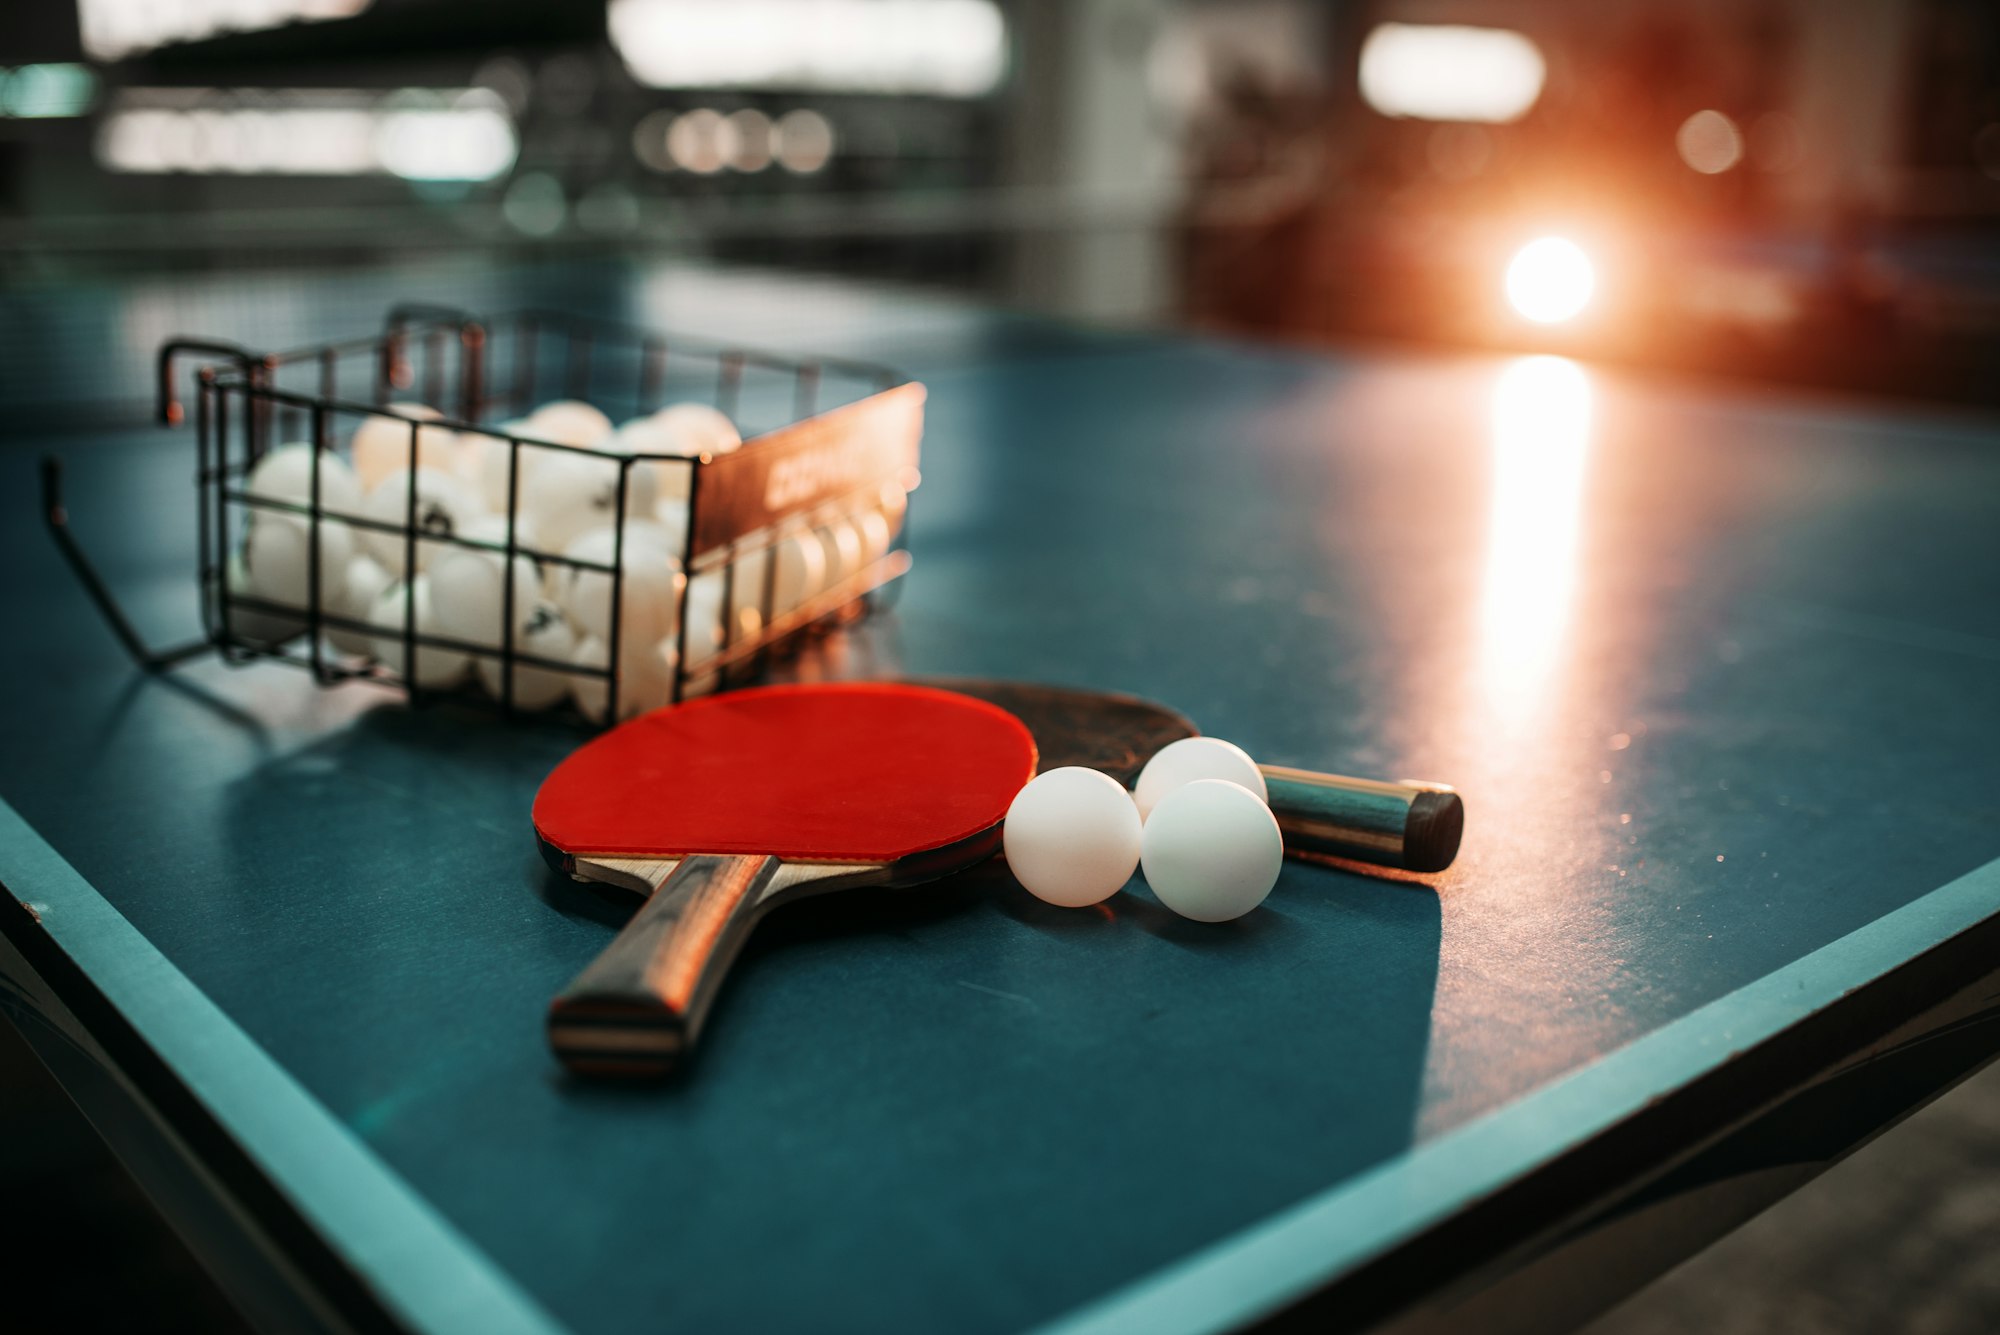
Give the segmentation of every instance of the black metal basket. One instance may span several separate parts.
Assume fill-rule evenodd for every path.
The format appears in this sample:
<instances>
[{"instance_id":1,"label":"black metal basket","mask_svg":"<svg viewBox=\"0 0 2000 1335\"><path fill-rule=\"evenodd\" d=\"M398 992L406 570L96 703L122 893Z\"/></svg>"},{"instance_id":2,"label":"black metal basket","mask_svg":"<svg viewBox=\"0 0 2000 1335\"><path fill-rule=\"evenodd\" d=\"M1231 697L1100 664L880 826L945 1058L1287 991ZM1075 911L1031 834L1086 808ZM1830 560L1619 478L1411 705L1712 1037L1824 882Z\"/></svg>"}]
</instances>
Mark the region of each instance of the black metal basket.
<instances>
[{"instance_id":1,"label":"black metal basket","mask_svg":"<svg viewBox=\"0 0 2000 1335\"><path fill-rule=\"evenodd\" d=\"M517 685L525 671L603 682L602 709L571 706L596 723L750 679L807 631L865 614L878 590L909 570L907 494L916 485L924 387L882 367L828 358L802 360L542 311L486 319L435 306L397 306L378 336L262 356L223 342L171 339L159 351L159 417L172 426L185 418L175 374L193 358L202 638L164 653L146 647L67 529L55 461L44 472L48 520L77 573L140 664L157 670L212 649L232 663L274 659L307 668L322 685L359 679L400 687L415 701L478 689L424 684L422 651L484 664L485 698L510 714L520 707ZM435 550L480 549L499 562L502 608L496 635L467 639L420 627L414 584L404 586L400 627L358 616L332 593L343 573L322 569L329 527L387 537L409 579ZM653 607L674 630L670 671L641 690L628 678L627 511L643 490L640 468L684 486L687 500L671 609ZM556 398L585 401L614 417L643 417L670 402L708 402L739 424L742 448L693 456L632 454L538 438L494 423ZM531 450L601 460L613 535L608 561L541 550L523 540L520 510ZM609 581L603 665L527 651L514 573L521 558L544 570L594 573ZM448 432L461 450L473 441L505 470L504 530L481 540L433 524L420 510L418 470L432 431ZM387 419L406 434L407 492L402 512L384 517L328 508L321 461L348 448L354 426ZM302 597L278 601L233 586L230 558L260 513L285 513L305 528L306 581ZM840 571L796 601L778 602L779 549L872 508L882 514L888 536ZM252 493L250 471L276 446L312 443L309 494L302 500ZM704 579L714 593L721 626L691 626L691 595ZM412 418L391 397L415 389L438 418ZM328 641L341 631L379 644L379 653L342 652Z\"/></svg>"}]
</instances>

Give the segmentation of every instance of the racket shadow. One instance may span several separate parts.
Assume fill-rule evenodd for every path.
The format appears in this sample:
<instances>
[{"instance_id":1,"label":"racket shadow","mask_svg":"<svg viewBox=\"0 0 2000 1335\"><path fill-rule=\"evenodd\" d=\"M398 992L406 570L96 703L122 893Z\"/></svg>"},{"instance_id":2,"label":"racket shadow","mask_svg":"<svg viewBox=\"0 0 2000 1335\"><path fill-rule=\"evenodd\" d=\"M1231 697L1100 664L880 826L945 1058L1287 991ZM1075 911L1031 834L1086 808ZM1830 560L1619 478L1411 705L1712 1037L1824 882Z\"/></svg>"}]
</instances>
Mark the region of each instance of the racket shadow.
<instances>
[{"instance_id":1,"label":"racket shadow","mask_svg":"<svg viewBox=\"0 0 2000 1335\"><path fill-rule=\"evenodd\" d=\"M1039 901L1017 883L1002 863L995 863L990 894L994 907L1018 924L1055 936L1080 938L1136 930L1189 950L1208 952L1257 949L1263 939L1285 930L1285 914L1269 905L1228 923L1202 923L1183 918L1152 898L1137 879L1108 901L1082 908L1064 908Z\"/></svg>"},{"instance_id":2,"label":"racket shadow","mask_svg":"<svg viewBox=\"0 0 2000 1335\"><path fill-rule=\"evenodd\" d=\"M821 948L842 940L865 938L916 943L922 927L978 909L986 898L975 869L921 885L901 888L863 888L795 902L773 910L757 924L731 967L729 981L709 1020L707 1037L669 1071L640 1081L605 1081L577 1075L557 1066L548 1078L569 1097L618 1103L656 1099L696 1084L709 1050L745 1040L732 1037L738 1005L731 1004L744 992L763 987L759 974L784 972L786 955ZM554 869L548 869L537 892L546 903L565 915L600 922L615 935L641 907L634 896L591 883L573 881Z\"/></svg>"},{"instance_id":3,"label":"racket shadow","mask_svg":"<svg viewBox=\"0 0 2000 1335\"><path fill-rule=\"evenodd\" d=\"M738 958L744 962L786 944L860 935L907 934L906 930L968 910L984 899L976 871L966 871L938 881L907 888L849 889L836 896L811 898L777 908L760 922ZM628 892L595 882L579 882L558 871L544 867L535 890L544 903L568 917L586 919L618 931L637 913L641 902Z\"/></svg>"},{"instance_id":4,"label":"racket shadow","mask_svg":"<svg viewBox=\"0 0 2000 1335\"><path fill-rule=\"evenodd\" d=\"M967 871L915 887L850 890L836 896L803 900L775 910L757 926L741 957L745 962L795 946L861 935L914 939L913 929L976 909L981 899Z\"/></svg>"},{"instance_id":5,"label":"racket shadow","mask_svg":"<svg viewBox=\"0 0 2000 1335\"><path fill-rule=\"evenodd\" d=\"M535 878L535 892L544 904L565 917L593 922L615 931L622 928L639 909L639 901L631 895L597 883L579 882L557 871L547 868L543 859L537 855L533 861L542 874Z\"/></svg>"},{"instance_id":6,"label":"racket shadow","mask_svg":"<svg viewBox=\"0 0 2000 1335\"><path fill-rule=\"evenodd\" d=\"M1197 922L1176 914L1153 897L1137 875L1121 892L1099 904L1079 909L1054 906L1035 898L1013 878L1004 861L998 858L960 875L965 880L981 879L983 891L999 911L1018 923L1052 935L1082 937L1135 928L1167 942L1198 950L1255 949L1263 939L1286 930L1288 916L1282 889L1262 906L1238 919L1220 923ZM1436 918L1441 912L1442 895L1432 881L1366 864L1314 859L1330 870L1348 873L1327 887L1314 886L1314 893L1348 899L1361 912L1392 918L1413 911ZM1385 891L1402 904L1379 902Z\"/></svg>"}]
</instances>

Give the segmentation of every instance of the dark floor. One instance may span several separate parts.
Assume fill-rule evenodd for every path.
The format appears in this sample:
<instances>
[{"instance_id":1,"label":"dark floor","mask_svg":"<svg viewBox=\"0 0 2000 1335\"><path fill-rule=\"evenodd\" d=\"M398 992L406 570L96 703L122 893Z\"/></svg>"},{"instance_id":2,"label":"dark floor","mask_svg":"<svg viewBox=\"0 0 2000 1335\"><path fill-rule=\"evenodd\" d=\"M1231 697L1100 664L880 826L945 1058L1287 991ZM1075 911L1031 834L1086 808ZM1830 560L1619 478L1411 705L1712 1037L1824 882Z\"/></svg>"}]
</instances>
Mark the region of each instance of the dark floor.
<instances>
[{"instance_id":1,"label":"dark floor","mask_svg":"<svg viewBox=\"0 0 2000 1335\"><path fill-rule=\"evenodd\" d=\"M43 1067L11 1024L0 1018L0 1205L0 1330L10 1335L138 1331L229 1335L247 1329Z\"/></svg>"},{"instance_id":2,"label":"dark floor","mask_svg":"<svg viewBox=\"0 0 2000 1335\"><path fill-rule=\"evenodd\" d=\"M1774 1332L1801 1335L1983 1335L2000 1330L2000 1065L1996 1063L1712 1247L1680 1266L1586 1328L1584 1335L1727 1335Z\"/></svg>"},{"instance_id":3,"label":"dark floor","mask_svg":"<svg viewBox=\"0 0 2000 1335\"><path fill-rule=\"evenodd\" d=\"M1994 1066L1588 1327L1585 1335L1767 1335L1880 1335L1984 1335L2000 1329L2000 1065ZM0 1330L17 1335L139 1330L230 1335L245 1328L9 1026L0 1021L0 1280Z\"/></svg>"}]
</instances>

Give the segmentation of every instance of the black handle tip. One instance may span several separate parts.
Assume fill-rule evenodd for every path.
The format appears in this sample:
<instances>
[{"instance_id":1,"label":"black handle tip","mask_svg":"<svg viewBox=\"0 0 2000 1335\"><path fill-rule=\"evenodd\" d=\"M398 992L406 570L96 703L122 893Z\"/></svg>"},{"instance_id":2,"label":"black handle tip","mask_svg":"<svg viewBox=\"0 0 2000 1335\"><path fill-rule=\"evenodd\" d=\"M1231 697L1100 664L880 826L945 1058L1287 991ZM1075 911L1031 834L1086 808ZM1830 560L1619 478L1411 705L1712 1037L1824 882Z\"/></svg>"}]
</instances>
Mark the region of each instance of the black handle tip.
<instances>
[{"instance_id":1,"label":"black handle tip","mask_svg":"<svg viewBox=\"0 0 2000 1335\"><path fill-rule=\"evenodd\" d=\"M635 1080L658 1080L673 1074L685 1055L687 1044L681 1018L663 1010L634 1006L619 998L607 1000L586 996L561 996L551 1006L546 1022L550 1047L566 1070L575 1076Z\"/></svg>"},{"instance_id":2,"label":"black handle tip","mask_svg":"<svg viewBox=\"0 0 2000 1335\"><path fill-rule=\"evenodd\" d=\"M1412 799L1405 826L1403 864L1408 870L1427 873L1444 871L1454 862L1461 843L1465 817L1463 801L1454 790L1426 790Z\"/></svg>"}]
</instances>

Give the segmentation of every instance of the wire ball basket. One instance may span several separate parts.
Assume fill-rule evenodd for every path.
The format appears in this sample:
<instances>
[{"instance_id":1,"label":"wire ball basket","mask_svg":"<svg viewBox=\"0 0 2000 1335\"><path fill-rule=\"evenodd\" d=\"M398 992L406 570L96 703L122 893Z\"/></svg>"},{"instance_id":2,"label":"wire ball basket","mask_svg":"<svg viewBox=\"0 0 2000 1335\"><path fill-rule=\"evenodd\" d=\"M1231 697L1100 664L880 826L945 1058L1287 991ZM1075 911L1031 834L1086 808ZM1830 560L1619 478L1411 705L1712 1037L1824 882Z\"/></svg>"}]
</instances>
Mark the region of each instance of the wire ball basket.
<instances>
[{"instance_id":1,"label":"wire ball basket","mask_svg":"<svg viewBox=\"0 0 2000 1335\"><path fill-rule=\"evenodd\" d=\"M173 338L158 353L159 418L195 427L200 638L156 652L136 633L68 528L56 462L44 464L46 517L71 564L134 657L156 671L211 650L233 663L277 660L305 668L324 686L360 680L404 690L416 704L443 696L478 698L507 713L565 707L595 725L750 680L813 631L866 615L885 586L909 571L908 495L916 486L925 388L887 368L834 358L800 359L540 310L484 318L432 305L399 305L376 336L264 355L209 340Z\"/></svg>"}]
</instances>

